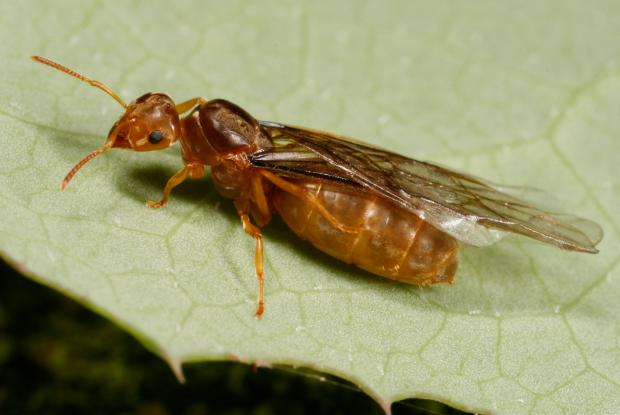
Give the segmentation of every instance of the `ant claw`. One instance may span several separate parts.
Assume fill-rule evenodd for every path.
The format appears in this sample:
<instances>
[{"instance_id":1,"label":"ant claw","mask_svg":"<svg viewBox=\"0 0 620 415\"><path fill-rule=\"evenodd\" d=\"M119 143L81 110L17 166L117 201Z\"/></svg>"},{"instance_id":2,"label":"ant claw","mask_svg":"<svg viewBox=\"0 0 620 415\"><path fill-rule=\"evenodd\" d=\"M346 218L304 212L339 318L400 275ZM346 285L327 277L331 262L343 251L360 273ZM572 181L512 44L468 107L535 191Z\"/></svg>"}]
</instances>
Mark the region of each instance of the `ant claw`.
<instances>
[{"instance_id":1,"label":"ant claw","mask_svg":"<svg viewBox=\"0 0 620 415\"><path fill-rule=\"evenodd\" d=\"M147 202L146 200L146 205L151 208L158 208L162 207L165 203L166 202L160 201L157 202L149 200Z\"/></svg>"}]
</instances>

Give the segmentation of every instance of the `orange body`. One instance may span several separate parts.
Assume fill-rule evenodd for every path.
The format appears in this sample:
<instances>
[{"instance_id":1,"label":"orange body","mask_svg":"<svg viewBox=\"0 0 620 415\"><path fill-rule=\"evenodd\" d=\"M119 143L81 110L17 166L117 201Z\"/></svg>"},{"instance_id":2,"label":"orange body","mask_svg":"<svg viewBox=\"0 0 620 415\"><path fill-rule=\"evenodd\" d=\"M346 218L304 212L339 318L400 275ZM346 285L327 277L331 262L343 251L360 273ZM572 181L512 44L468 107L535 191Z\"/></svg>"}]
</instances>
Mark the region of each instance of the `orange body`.
<instances>
[{"instance_id":1,"label":"orange body","mask_svg":"<svg viewBox=\"0 0 620 415\"><path fill-rule=\"evenodd\" d=\"M314 194L325 208L341 223L352 228L358 228L357 232L345 232L335 227L318 212L314 205L287 192L276 189L271 196L274 208L293 231L300 237L309 241L320 250L342 261L354 264L374 274L412 284L425 285L452 281L456 271L458 262L458 245L455 239L435 228L415 215L374 194L323 181L304 180L295 182Z\"/></svg>"},{"instance_id":2,"label":"orange body","mask_svg":"<svg viewBox=\"0 0 620 415\"><path fill-rule=\"evenodd\" d=\"M232 199L245 232L256 240L255 267L258 282L257 317L264 312L264 280L262 227L269 222L274 212L278 213L295 233L329 255L383 277L418 285L452 282L458 265L458 240L476 246L484 246L497 240L492 231L507 231L523 235L569 250L594 253L603 233L599 225L586 219L550 213L500 191L480 179L327 133L265 121L259 121L237 105L222 99L207 100L199 96L177 104L164 93L147 93L127 104L109 87L46 58L33 56L35 61L52 67L104 91L126 110L111 129L103 146L82 158L65 177L60 188L65 189L73 177L87 162L113 148L147 151L162 150L180 141L183 166L168 180L160 201L147 201L148 206L158 208L167 203L171 190L189 178L200 179L209 166L215 187L223 197Z\"/></svg>"}]
</instances>

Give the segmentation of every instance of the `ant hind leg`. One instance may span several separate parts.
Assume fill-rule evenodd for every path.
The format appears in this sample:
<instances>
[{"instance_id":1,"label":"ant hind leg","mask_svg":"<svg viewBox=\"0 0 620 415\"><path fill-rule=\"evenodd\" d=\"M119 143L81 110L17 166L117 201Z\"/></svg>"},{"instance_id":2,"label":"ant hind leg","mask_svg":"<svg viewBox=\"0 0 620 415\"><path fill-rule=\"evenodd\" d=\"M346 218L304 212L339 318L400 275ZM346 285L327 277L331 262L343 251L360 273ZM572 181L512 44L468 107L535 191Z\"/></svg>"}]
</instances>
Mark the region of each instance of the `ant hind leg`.
<instances>
[{"instance_id":1,"label":"ant hind leg","mask_svg":"<svg viewBox=\"0 0 620 415\"><path fill-rule=\"evenodd\" d=\"M266 170L260 170L260 173L268 180L277 187L286 192L305 200L317 209L317 212L327 220L333 226L343 232L348 233L356 233L360 231L360 228L345 225L330 213L316 196L302 187L294 183L288 181Z\"/></svg>"}]
</instances>

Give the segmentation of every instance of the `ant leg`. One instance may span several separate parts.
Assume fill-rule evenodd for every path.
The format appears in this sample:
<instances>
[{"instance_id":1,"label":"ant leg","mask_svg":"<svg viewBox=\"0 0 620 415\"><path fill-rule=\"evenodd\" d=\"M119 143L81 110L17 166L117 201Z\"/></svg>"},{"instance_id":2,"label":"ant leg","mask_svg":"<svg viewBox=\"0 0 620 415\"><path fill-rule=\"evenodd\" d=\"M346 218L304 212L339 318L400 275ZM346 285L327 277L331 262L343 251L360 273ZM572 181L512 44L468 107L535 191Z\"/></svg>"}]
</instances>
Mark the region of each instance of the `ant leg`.
<instances>
[{"instance_id":1,"label":"ant leg","mask_svg":"<svg viewBox=\"0 0 620 415\"><path fill-rule=\"evenodd\" d=\"M255 314L257 318L261 318L264 311L264 278L263 255L263 250L262 235L260 229L251 223L248 213L247 201L241 202L235 200L235 206L241 219L244 231L256 240L255 265L256 274L258 281L258 292L257 309Z\"/></svg>"},{"instance_id":2,"label":"ant leg","mask_svg":"<svg viewBox=\"0 0 620 415\"><path fill-rule=\"evenodd\" d=\"M200 97L196 97L183 102L176 105L176 111L179 115L191 109L197 105L199 105L208 102L208 100L204 98Z\"/></svg>"},{"instance_id":3,"label":"ant leg","mask_svg":"<svg viewBox=\"0 0 620 415\"><path fill-rule=\"evenodd\" d=\"M305 200L314 206L317 210L328 222L341 231L347 233L357 233L361 228L347 226L343 224L330 213L318 199L315 195L311 193L306 189L288 181L266 170L261 169L260 172L264 177L276 186L286 192Z\"/></svg>"},{"instance_id":4,"label":"ant leg","mask_svg":"<svg viewBox=\"0 0 620 415\"><path fill-rule=\"evenodd\" d=\"M251 175L251 183L252 199L254 203L255 210L252 212L255 220L259 226L263 226L267 224L271 219L271 212L268 204L263 185L263 178L258 175Z\"/></svg>"},{"instance_id":5,"label":"ant leg","mask_svg":"<svg viewBox=\"0 0 620 415\"><path fill-rule=\"evenodd\" d=\"M204 166L195 163L191 163L186 165L176 173L169 179L165 187L163 192L163 196L161 200L156 202L149 200L146 203L146 205L152 208L159 208L166 204L168 200L169 195L173 188L182 183L191 174L192 178L197 178L201 177L201 173L204 169Z\"/></svg>"}]
</instances>

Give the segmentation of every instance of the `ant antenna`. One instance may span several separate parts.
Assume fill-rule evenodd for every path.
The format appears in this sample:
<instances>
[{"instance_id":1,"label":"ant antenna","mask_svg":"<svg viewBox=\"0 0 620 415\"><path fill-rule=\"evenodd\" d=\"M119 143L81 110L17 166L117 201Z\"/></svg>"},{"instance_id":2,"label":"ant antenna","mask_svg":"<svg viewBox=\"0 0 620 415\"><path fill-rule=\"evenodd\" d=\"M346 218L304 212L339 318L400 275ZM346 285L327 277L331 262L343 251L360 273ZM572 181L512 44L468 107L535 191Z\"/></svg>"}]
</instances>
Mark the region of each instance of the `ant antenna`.
<instances>
[{"instance_id":1,"label":"ant antenna","mask_svg":"<svg viewBox=\"0 0 620 415\"><path fill-rule=\"evenodd\" d=\"M123 100L111 89L101 82L91 79L72 70L47 58L35 55L30 57L36 62L47 65L51 67L67 74L103 91L116 100L119 104L125 108L127 108L127 106ZM101 148L90 153L80 160L65 177L61 185L61 190L65 189L75 174L88 162L99 155L113 147L116 140L119 126L115 125L115 128L111 131L105 144Z\"/></svg>"},{"instance_id":2,"label":"ant antenna","mask_svg":"<svg viewBox=\"0 0 620 415\"><path fill-rule=\"evenodd\" d=\"M80 80L87 83L92 86L98 88L106 93L116 100L119 104L125 108L127 108L127 106L123 100L111 89L104 84L98 81L91 79L80 74L64 66L44 57L34 55L30 57L35 61L47 65L53 68L63 72Z\"/></svg>"},{"instance_id":3,"label":"ant antenna","mask_svg":"<svg viewBox=\"0 0 620 415\"><path fill-rule=\"evenodd\" d=\"M101 148L90 153L77 163L66 176L63 180L61 186L61 191L64 191L73 177L82 167L85 164L92 159L106 151L112 147L112 142L108 143Z\"/></svg>"}]
</instances>

